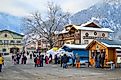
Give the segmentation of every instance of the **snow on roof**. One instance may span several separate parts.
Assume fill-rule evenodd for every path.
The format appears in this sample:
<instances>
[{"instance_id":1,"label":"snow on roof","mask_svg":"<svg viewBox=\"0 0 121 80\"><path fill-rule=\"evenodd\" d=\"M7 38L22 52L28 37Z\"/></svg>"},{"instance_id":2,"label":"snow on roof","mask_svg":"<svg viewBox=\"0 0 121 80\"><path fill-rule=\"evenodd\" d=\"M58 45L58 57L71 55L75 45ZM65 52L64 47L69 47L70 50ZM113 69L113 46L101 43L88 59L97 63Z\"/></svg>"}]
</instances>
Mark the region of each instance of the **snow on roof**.
<instances>
[{"instance_id":1,"label":"snow on roof","mask_svg":"<svg viewBox=\"0 0 121 80\"><path fill-rule=\"evenodd\" d=\"M61 30L63 31L57 32L54 34L60 34L67 33L70 32L65 30L65 29Z\"/></svg>"},{"instance_id":2,"label":"snow on roof","mask_svg":"<svg viewBox=\"0 0 121 80\"><path fill-rule=\"evenodd\" d=\"M114 31L108 28L98 28L86 27L78 26L74 26L76 29L81 30L88 30L95 31L99 31L110 32L114 32Z\"/></svg>"},{"instance_id":3,"label":"snow on roof","mask_svg":"<svg viewBox=\"0 0 121 80\"><path fill-rule=\"evenodd\" d=\"M84 27L85 26L91 23L93 23L100 27L101 29L101 26L99 25L100 24L92 20L88 21L85 23L80 25Z\"/></svg>"},{"instance_id":4,"label":"snow on roof","mask_svg":"<svg viewBox=\"0 0 121 80\"><path fill-rule=\"evenodd\" d=\"M82 45L70 44L64 44L63 47L65 46L70 48L77 49L84 49L88 46L86 45Z\"/></svg>"},{"instance_id":5,"label":"snow on roof","mask_svg":"<svg viewBox=\"0 0 121 80\"><path fill-rule=\"evenodd\" d=\"M101 42L103 44L108 47L117 48L121 48L121 45L111 45Z\"/></svg>"}]
</instances>

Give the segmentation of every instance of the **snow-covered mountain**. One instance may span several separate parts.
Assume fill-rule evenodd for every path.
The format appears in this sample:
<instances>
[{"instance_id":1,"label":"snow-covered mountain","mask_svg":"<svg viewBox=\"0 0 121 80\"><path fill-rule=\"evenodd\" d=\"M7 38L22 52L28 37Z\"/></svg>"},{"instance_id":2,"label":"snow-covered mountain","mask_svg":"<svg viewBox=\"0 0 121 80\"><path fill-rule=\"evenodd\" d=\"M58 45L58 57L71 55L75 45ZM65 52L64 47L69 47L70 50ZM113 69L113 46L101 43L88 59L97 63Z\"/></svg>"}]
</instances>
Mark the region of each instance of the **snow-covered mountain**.
<instances>
[{"instance_id":1,"label":"snow-covered mountain","mask_svg":"<svg viewBox=\"0 0 121 80\"><path fill-rule=\"evenodd\" d=\"M121 0L102 0L102 1L94 5L87 9L81 11L71 16L71 21L74 25L75 24L79 25L88 21L92 19L98 21L103 27L107 27L115 31L115 33L114 38L116 34L116 37L118 37L117 35L121 36L118 34L120 34L121 26ZM22 24L22 17L19 17L4 13L0 12L0 29L9 29L20 33L22 32L21 28Z\"/></svg>"},{"instance_id":2,"label":"snow-covered mountain","mask_svg":"<svg viewBox=\"0 0 121 80\"><path fill-rule=\"evenodd\" d=\"M21 19L23 18L15 16L9 14L0 12L0 30L6 29L11 30L17 32L22 33L21 30L21 24L22 26L21 22L22 23Z\"/></svg>"},{"instance_id":3,"label":"snow-covered mountain","mask_svg":"<svg viewBox=\"0 0 121 80\"><path fill-rule=\"evenodd\" d=\"M103 0L103 1L94 5L87 9L81 11L73 15L71 18L72 23L75 24L79 25L92 19L98 21L103 27L107 27L112 29L113 30L114 30L116 35L120 33L116 33L119 32L121 29L121 18L120 20L121 16L121 0L114 0L116 1L112 0Z\"/></svg>"}]
</instances>

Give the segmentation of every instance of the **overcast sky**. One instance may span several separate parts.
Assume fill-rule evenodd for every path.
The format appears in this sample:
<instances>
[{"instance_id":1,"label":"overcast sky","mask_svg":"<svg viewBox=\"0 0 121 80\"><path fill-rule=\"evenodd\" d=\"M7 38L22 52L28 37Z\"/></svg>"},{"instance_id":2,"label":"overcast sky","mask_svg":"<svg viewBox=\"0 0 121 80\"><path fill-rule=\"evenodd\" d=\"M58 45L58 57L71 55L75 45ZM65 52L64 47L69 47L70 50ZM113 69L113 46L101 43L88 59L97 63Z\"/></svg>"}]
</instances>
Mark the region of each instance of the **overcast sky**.
<instances>
[{"instance_id":1,"label":"overcast sky","mask_svg":"<svg viewBox=\"0 0 121 80\"><path fill-rule=\"evenodd\" d=\"M25 16L31 13L31 12L39 10L40 11L43 13L46 11L47 3L48 1L52 1L50 0L0 0L0 12L3 12L11 14L17 16ZM65 11L67 11L73 14L79 11L87 8L91 6L92 5L93 5L98 2L102 0L51 0L61 6L61 8Z\"/></svg>"}]
</instances>

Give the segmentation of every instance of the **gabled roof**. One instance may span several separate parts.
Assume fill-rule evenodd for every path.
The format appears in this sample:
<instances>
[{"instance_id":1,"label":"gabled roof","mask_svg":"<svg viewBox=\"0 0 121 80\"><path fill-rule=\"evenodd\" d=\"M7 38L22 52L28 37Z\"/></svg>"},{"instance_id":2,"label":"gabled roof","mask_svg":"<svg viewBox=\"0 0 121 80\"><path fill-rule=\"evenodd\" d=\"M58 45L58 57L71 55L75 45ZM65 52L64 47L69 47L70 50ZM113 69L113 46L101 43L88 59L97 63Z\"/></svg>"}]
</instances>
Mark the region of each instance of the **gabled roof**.
<instances>
[{"instance_id":1,"label":"gabled roof","mask_svg":"<svg viewBox=\"0 0 121 80\"><path fill-rule=\"evenodd\" d=\"M11 34L13 38L18 38L16 39L23 38L24 35L18 33L8 30L2 30L1 29L0 34L4 32L7 32Z\"/></svg>"},{"instance_id":2,"label":"gabled roof","mask_svg":"<svg viewBox=\"0 0 121 80\"><path fill-rule=\"evenodd\" d=\"M115 40L103 39L95 39L97 40L93 40L86 48L87 49L92 45L94 44L92 43L98 42L103 45L110 48L121 48L121 41L119 40Z\"/></svg>"},{"instance_id":3,"label":"gabled roof","mask_svg":"<svg viewBox=\"0 0 121 80\"><path fill-rule=\"evenodd\" d=\"M83 24L80 25L83 27L90 27L88 25L92 24L96 26L97 28L101 28L103 26L99 25L100 24L94 21L89 21ZM93 27L93 26L92 25L92 27Z\"/></svg>"},{"instance_id":4,"label":"gabled roof","mask_svg":"<svg viewBox=\"0 0 121 80\"><path fill-rule=\"evenodd\" d=\"M87 45L82 45L70 44L65 44L61 47L63 48L65 46L71 49L86 49Z\"/></svg>"},{"instance_id":5,"label":"gabled roof","mask_svg":"<svg viewBox=\"0 0 121 80\"><path fill-rule=\"evenodd\" d=\"M65 26L65 28L69 27L73 27L78 30L82 30L93 31L98 31L103 32L101 31L106 32L114 32L114 31L108 28L102 28L102 26L101 26L97 23L94 21L89 21L83 24L79 25L77 25L69 24ZM67 32L64 28L64 30L58 33L59 34L63 33L67 33L68 31ZM90 24L92 24L96 26L90 26Z\"/></svg>"},{"instance_id":6,"label":"gabled roof","mask_svg":"<svg viewBox=\"0 0 121 80\"><path fill-rule=\"evenodd\" d=\"M121 48L121 41L119 40L108 40L110 39L102 40L104 39L100 40L98 39L97 41L101 42L103 44L108 47L116 47Z\"/></svg>"},{"instance_id":7,"label":"gabled roof","mask_svg":"<svg viewBox=\"0 0 121 80\"><path fill-rule=\"evenodd\" d=\"M76 29L81 30L86 30L90 31L88 30L93 31L98 31L111 32L115 32L108 28L98 28L86 27L78 26L74 26Z\"/></svg>"}]
</instances>

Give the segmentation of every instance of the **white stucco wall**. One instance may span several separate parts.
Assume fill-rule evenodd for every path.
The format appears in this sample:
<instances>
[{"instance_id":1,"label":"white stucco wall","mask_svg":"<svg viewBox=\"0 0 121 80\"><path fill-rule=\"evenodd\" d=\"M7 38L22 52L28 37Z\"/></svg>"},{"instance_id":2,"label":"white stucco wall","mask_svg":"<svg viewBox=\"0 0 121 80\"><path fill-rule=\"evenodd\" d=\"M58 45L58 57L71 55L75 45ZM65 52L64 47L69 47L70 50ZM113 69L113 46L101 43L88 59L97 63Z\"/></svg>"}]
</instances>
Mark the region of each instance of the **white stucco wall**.
<instances>
[{"instance_id":1,"label":"white stucco wall","mask_svg":"<svg viewBox=\"0 0 121 80\"><path fill-rule=\"evenodd\" d=\"M90 42L94 39L83 39L83 35L84 37L86 32L87 34L88 32L89 36L99 37L103 37L102 34L104 33L106 38L107 36L108 38L108 32L101 32L97 31L96 30L97 34L98 35L94 35L94 33L95 31L85 31L81 31L81 44L84 44L84 40L88 40L90 44Z\"/></svg>"}]
</instances>

